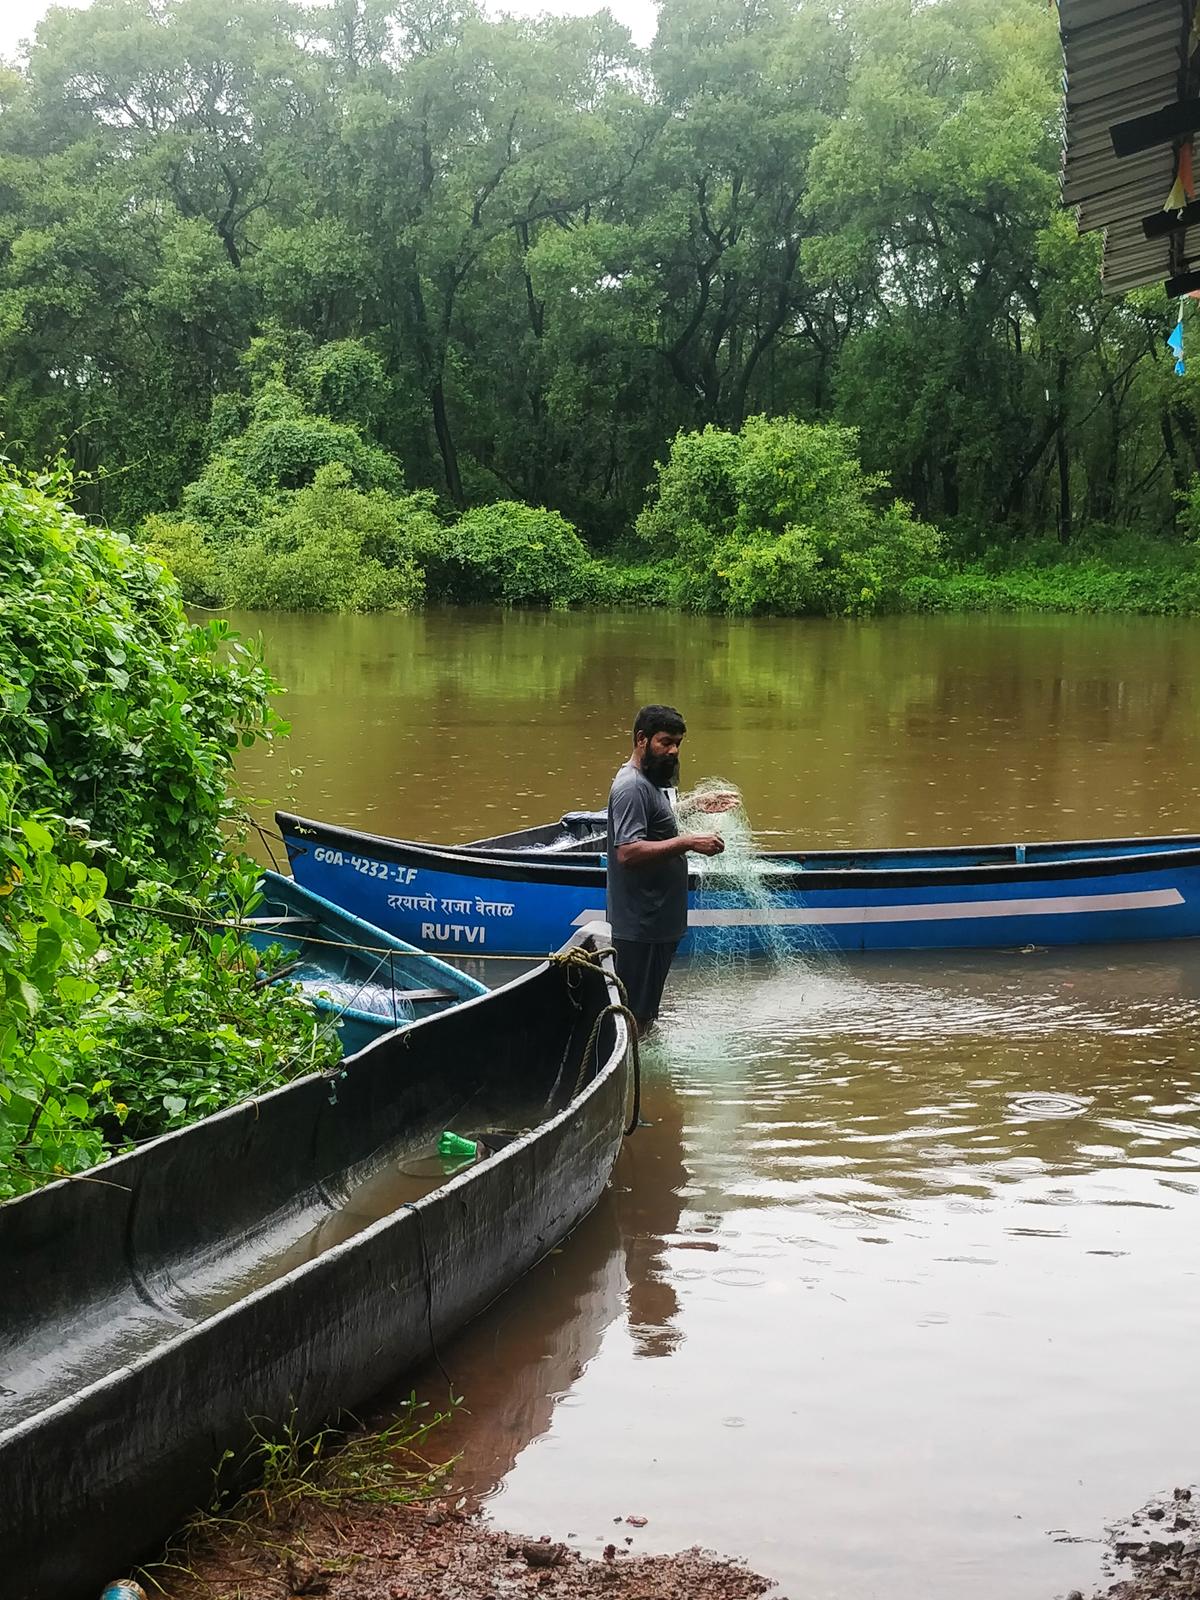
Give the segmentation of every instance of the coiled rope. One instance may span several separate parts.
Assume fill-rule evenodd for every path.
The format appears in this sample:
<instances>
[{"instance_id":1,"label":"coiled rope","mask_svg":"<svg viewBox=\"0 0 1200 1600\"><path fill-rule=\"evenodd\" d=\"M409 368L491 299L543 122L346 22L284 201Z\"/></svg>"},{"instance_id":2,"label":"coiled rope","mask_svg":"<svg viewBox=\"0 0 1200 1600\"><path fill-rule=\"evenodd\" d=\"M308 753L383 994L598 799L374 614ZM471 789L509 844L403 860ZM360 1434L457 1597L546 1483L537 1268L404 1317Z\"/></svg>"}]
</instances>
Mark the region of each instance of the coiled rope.
<instances>
[{"instance_id":1,"label":"coiled rope","mask_svg":"<svg viewBox=\"0 0 1200 1600\"><path fill-rule=\"evenodd\" d=\"M625 987L614 971L611 976L620 996L620 1003L610 1003L598 1012L581 1056L579 1071L571 1099L576 1099L583 1087L590 1061L594 1073L599 1061L593 1058L598 1051L599 1035L606 1016L623 1017L627 1022L633 1081L633 1099L630 1119L624 1131L626 1137L633 1135L640 1123L641 1072L637 1021L628 1005ZM547 956L547 963L565 968L568 986L578 982L582 972L599 973L607 980L609 976L603 965L603 956L616 956L613 946L599 947L589 950L577 945Z\"/></svg>"}]
</instances>

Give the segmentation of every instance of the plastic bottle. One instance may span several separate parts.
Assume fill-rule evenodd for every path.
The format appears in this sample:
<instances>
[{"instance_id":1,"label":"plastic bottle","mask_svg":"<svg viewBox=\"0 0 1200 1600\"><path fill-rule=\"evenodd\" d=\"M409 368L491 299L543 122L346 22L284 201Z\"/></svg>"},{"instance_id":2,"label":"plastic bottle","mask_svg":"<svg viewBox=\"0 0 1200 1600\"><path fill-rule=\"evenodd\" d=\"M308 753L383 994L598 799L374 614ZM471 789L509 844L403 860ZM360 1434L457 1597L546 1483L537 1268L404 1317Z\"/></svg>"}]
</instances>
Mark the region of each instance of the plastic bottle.
<instances>
[{"instance_id":1,"label":"plastic bottle","mask_svg":"<svg viewBox=\"0 0 1200 1600\"><path fill-rule=\"evenodd\" d=\"M141 1585L132 1580L116 1580L108 1584L101 1593L100 1600L147 1600L146 1594Z\"/></svg>"},{"instance_id":2,"label":"plastic bottle","mask_svg":"<svg viewBox=\"0 0 1200 1600\"><path fill-rule=\"evenodd\" d=\"M479 1154L477 1143L449 1131L444 1131L439 1140L438 1153L443 1158L457 1161L474 1160Z\"/></svg>"}]
</instances>

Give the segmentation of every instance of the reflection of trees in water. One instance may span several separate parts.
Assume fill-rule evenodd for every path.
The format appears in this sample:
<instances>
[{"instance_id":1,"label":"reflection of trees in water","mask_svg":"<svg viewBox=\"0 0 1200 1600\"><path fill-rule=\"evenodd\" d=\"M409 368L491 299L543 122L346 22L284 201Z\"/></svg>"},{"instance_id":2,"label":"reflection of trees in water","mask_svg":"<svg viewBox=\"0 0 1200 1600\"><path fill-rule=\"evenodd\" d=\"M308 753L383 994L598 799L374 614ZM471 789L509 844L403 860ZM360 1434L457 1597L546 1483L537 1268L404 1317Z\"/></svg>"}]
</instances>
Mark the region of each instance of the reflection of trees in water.
<instances>
[{"instance_id":1,"label":"reflection of trees in water","mask_svg":"<svg viewBox=\"0 0 1200 1600\"><path fill-rule=\"evenodd\" d=\"M473 1499L488 1495L501 1483L526 1448L549 1430L557 1402L567 1395L599 1351L605 1332L625 1310L638 1356L669 1356L683 1338L676 1322L679 1306L665 1267L665 1244L678 1228L681 1200L678 1192L686 1178L681 1151L681 1105L665 1083L648 1086L643 1110L651 1125L640 1129L622 1150L613 1184L593 1213L570 1238L442 1351L442 1359L465 1406L431 1441L429 1451L436 1460L463 1453L456 1479ZM417 1374L416 1391L435 1408L446 1403L445 1381L434 1366ZM372 1409L376 1421L387 1419L386 1395ZM396 1393L406 1398L413 1384L406 1379Z\"/></svg>"},{"instance_id":2,"label":"reflection of trees in water","mask_svg":"<svg viewBox=\"0 0 1200 1600\"><path fill-rule=\"evenodd\" d=\"M1069 832L1141 832L1188 822L1200 640L1186 623L1145 619L895 618L866 623L691 617L654 613L566 614L463 609L404 616L302 617L268 614L241 619L245 632L265 631L271 668L289 688L294 735L273 766L261 752L248 751L242 767L251 791L278 802L287 792L287 765L301 765L294 805L378 831L461 840L603 801L636 705L651 698L677 701L691 724L685 776L721 771L740 783L756 827L802 832L807 842L881 845L1020 833L1037 838ZM1141 782L1146 742L1157 747L1158 782Z\"/></svg>"},{"instance_id":3,"label":"reflection of trees in water","mask_svg":"<svg viewBox=\"0 0 1200 1600\"><path fill-rule=\"evenodd\" d=\"M569 699L594 665L591 650L580 650L579 618L553 612L462 608L451 611L434 610L413 615L321 616L280 613L233 615L234 624L248 634L264 632L272 671L294 694L388 701L408 721L415 705L446 699L494 701L515 696Z\"/></svg>"},{"instance_id":4,"label":"reflection of trees in water","mask_svg":"<svg viewBox=\"0 0 1200 1600\"><path fill-rule=\"evenodd\" d=\"M804 710L874 726L906 716L978 708L994 717L1038 711L1046 724L1067 713L1143 728L1177 706L1195 675L1200 644L1184 624L1108 619L893 618L867 623L816 623L803 619L737 619L664 613L569 613L462 608L406 615L318 616L275 613L231 615L246 634L265 633L271 667L294 694L388 699L401 714L430 697L493 701L522 696L570 707L600 701L619 705L622 729L643 681L647 693L654 683L694 706Z\"/></svg>"}]
</instances>

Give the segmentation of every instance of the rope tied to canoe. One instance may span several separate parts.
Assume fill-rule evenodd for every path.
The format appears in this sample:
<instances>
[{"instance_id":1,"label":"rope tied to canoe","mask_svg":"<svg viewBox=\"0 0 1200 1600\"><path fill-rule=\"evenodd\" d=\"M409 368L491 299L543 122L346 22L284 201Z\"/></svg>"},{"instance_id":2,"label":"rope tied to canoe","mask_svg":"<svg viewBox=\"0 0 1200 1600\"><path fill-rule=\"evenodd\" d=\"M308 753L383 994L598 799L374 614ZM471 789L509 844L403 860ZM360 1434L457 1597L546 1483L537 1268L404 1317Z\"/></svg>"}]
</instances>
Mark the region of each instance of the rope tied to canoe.
<instances>
[{"instance_id":1,"label":"rope tied to canoe","mask_svg":"<svg viewBox=\"0 0 1200 1600\"><path fill-rule=\"evenodd\" d=\"M614 971L610 974L603 965L604 956L616 956L613 946L597 947L590 950L574 945L547 957L548 964L564 968L568 987L577 986L584 971L594 974L598 972L607 981L610 977L620 996L620 1003L609 1003L598 1012L581 1056L579 1071L571 1099L575 1099L582 1090L590 1063L593 1073L598 1066L599 1036L606 1017L623 1017L627 1024L633 1083L633 1100L630 1118L624 1130L626 1138L635 1132L640 1123L641 1077L638 1029L636 1018L628 1005L625 987Z\"/></svg>"}]
</instances>

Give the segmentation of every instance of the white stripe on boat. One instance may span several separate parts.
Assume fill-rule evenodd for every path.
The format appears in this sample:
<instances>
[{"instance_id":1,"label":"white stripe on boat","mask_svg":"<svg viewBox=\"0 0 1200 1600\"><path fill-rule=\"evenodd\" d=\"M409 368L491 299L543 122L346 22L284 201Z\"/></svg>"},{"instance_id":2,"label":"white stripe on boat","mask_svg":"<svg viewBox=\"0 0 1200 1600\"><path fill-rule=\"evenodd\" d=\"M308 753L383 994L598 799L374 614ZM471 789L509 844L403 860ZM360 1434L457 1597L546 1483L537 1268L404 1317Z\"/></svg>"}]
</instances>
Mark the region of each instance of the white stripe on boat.
<instances>
[{"instance_id":1,"label":"white stripe on boat","mask_svg":"<svg viewBox=\"0 0 1200 1600\"><path fill-rule=\"evenodd\" d=\"M1075 896L1062 895L1013 899L883 905L865 905L811 909L803 906L770 908L690 909L687 923L693 927L818 926L853 924L963 920L1033 916L1073 915L1164 908L1182 904L1185 898L1176 888L1155 890L1117 892ZM573 919L575 928L603 918L604 912L588 910Z\"/></svg>"}]
</instances>

